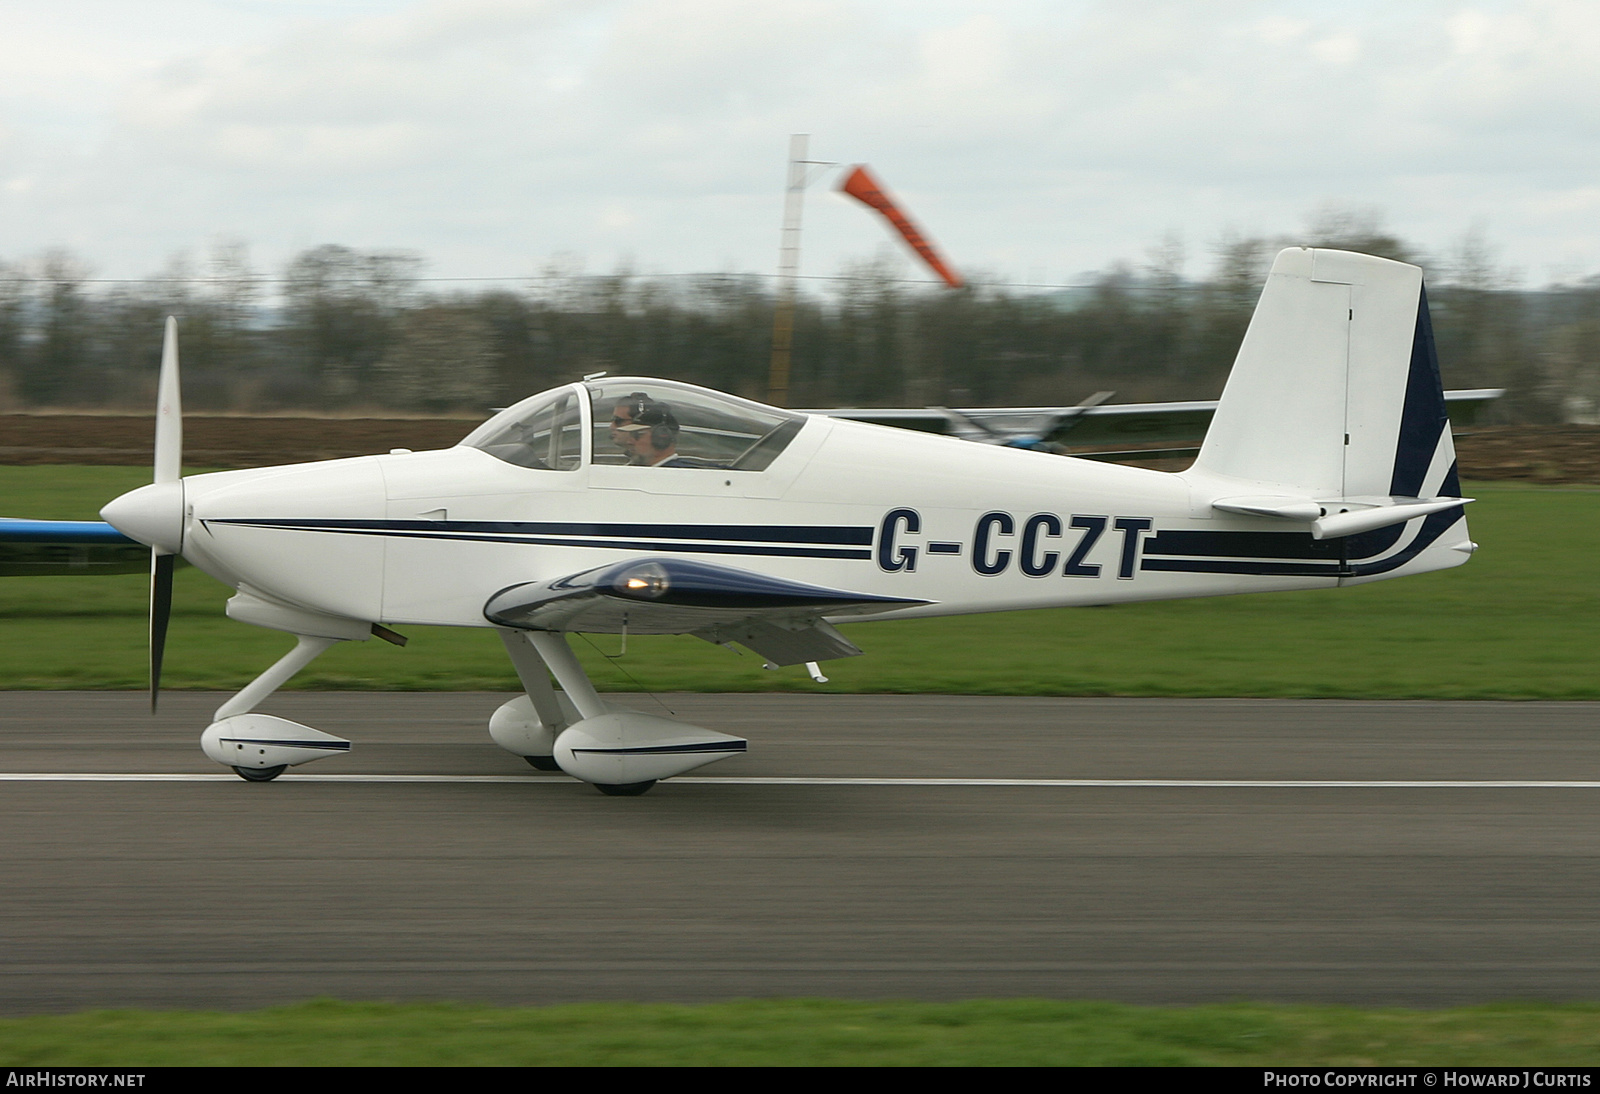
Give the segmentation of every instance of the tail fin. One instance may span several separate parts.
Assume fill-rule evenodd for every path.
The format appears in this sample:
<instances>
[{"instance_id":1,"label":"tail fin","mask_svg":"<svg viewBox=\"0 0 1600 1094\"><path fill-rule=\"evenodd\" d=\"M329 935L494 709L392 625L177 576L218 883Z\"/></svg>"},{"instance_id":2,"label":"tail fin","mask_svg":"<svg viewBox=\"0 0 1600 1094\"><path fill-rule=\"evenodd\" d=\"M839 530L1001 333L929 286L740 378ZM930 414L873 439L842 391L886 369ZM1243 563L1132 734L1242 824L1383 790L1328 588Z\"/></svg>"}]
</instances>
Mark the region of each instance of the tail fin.
<instances>
[{"instance_id":1,"label":"tail fin","mask_svg":"<svg viewBox=\"0 0 1600 1094\"><path fill-rule=\"evenodd\" d=\"M1416 266L1348 252L1295 248L1282 251L1275 261L1196 464L1208 472L1314 498L1457 495L1454 455L1420 270Z\"/></svg>"},{"instance_id":2,"label":"tail fin","mask_svg":"<svg viewBox=\"0 0 1600 1094\"><path fill-rule=\"evenodd\" d=\"M1472 546L1466 542L1456 463L1421 272L1416 266L1332 249L1291 248L1277 255L1190 478L1213 497L1214 508L1311 524L1315 539L1350 537L1425 517L1432 540L1459 523L1461 554L1436 560L1428 569L1463 561Z\"/></svg>"}]
</instances>

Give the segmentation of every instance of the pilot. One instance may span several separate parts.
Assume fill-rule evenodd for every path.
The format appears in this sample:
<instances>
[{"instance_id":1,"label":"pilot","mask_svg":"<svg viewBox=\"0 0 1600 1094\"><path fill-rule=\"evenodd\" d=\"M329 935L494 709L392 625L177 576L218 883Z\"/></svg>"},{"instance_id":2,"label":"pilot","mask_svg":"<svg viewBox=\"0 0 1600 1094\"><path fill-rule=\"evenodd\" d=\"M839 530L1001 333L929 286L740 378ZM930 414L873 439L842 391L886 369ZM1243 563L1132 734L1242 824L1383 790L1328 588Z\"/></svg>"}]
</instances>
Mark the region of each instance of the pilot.
<instances>
[{"instance_id":1,"label":"pilot","mask_svg":"<svg viewBox=\"0 0 1600 1094\"><path fill-rule=\"evenodd\" d=\"M611 441L625 453L629 466L655 466L675 461L677 439L680 426L669 406L654 400L645 392L632 392L614 407L611 429Z\"/></svg>"}]
</instances>

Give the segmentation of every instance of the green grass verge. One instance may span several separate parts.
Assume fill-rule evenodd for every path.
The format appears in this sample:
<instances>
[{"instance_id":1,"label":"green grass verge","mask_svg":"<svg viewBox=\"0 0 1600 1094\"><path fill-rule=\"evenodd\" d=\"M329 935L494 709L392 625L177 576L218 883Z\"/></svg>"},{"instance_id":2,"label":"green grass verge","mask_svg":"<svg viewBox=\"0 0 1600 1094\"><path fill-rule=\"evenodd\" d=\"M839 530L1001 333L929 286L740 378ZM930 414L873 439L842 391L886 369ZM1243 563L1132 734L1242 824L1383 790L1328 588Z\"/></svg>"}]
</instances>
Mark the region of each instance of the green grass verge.
<instances>
[{"instance_id":1,"label":"green grass verge","mask_svg":"<svg viewBox=\"0 0 1600 1094\"><path fill-rule=\"evenodd\" d=\"M687 637L632 638L624 659L601 656L619 649L615 636L576 644L598 686L609 690L806 691L1062 695L1600 699L1600 491L1547 489L1513 484L1473 484L1470 526L1482 549L1468 565L1453 570L1348 589L851 625L844 629L868 656L828 663L829 685L813 685L798 667L766 673L758 661ZM144 684L144 577L0 578L0 689L137 688ZM407 627L412 643L403 650L378 642L341 644L290 684L294 689L513 690L518 686L499 644L487 630ZM169 687L236 689L289 647L288 637L228 621L221 610L229 591L191 568L179 572L164 680ZM0 467L0 514L63 519L90 518L104 500L146 478L139 468Z\"/></svg>"},{"instance_id":2,"label":"green grass verge","mask_svg":"<svg viewBox=\"0 0 1600 1094\"><path fill-rule=\"evenodd\" d=\"M862 1003L820 1000L762 1001L706 1005L596 1004L504 1009L452 1004L396 1005L322 1001L245 1013L107 1011L0 1021L0 1066L349 1065L814 1065L1475 1066L1594 1066L1600 1063L1600 1005L1494 1005L1431 1012L1249 1004L1170 1008L1022 999L945 1003Z\"/></svg>"}]
</instances>

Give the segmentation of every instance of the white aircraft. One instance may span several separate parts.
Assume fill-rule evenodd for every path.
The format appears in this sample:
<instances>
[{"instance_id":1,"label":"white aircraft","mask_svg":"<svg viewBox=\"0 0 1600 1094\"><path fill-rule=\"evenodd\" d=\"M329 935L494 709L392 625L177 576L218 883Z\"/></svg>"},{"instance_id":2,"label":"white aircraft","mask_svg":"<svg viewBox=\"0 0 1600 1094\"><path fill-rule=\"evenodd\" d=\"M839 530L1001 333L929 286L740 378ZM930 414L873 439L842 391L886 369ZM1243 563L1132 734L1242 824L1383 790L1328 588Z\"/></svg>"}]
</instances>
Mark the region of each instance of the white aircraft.
<instances>
[{"instance_id":1,"label":"white aircraft","mask_svg":"<svg viewBox=\"0 0 1600 1094\"><path fill-rule=\"evenodd\" d=\"M598 695L568 645L566 633L682 633L747 647L777 666L860 654L835 622L1345 586L1461 565L1472 553L1420 269L1364 255L1296 247L1278 255L1195 465L1175 474L990 446L779 409L665 379L597 378L543 392L496 414L454 448L181 477L176 330L168 320L157 422L155 481L106 505L101 516L152 553L152 702L158 685L173 562L178 555L234 589L229 616L296 636L295 648L219 708L201 740L206 754L253 782L351 747L336 736L256 710L270 694L335 642L401 638L389 628L417 624L495 628L526 690L491 717L492 739L542 770L560 769L611 794L641 794L656 782L746 750L745 739L613 705Z\"/></svg>"},{"instance_id":2,"label":"white aircraft","mask_svg":"<svg viewBox=\"0 0 1600 1094\"><path fill-rule=\"evenodd\" d=\"M848 408L808 410L812 413L952 436L979 443L996 444L1115 462L1195 456L1217 408L1216 400L1153 403L1107 404L1115 392L1100 391L1072 407L884 408ZM1453 426L1473 425L1487 406L1503 395L1505 389L1445 390L1443 398Z\"/></svg>"}]
</instances>

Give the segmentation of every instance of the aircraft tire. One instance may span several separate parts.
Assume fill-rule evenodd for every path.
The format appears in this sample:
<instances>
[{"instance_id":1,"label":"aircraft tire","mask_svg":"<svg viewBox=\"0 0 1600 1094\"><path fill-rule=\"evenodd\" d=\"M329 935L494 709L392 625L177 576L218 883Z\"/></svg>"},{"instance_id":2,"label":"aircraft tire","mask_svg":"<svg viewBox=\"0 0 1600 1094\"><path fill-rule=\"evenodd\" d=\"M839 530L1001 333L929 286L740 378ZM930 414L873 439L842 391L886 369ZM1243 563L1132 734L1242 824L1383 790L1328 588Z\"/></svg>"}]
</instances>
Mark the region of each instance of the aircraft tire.
<instances>
[{"instance_id":1,"label":"aircraft tire","mask_svg":"<svg viewBox=\"0 0 1600 1094\"><path fill-rule=\"evenodd\" d=\"M553 756L525 756L524 759L534 768L541 771L553 772L562 770Z\"/></svg>"},{"instance_id":2,"label":"aircraft tire","mask_svg":"<svg viewBox=\"0 0 1600 1094\"><path fill-rule=\"evenodd\" d=\"M600 792L609 796L638 796L643 794L655 785L658 780L649 780L641 782L622 784L593 784Z\"/></svg>"},{"instance_id":3,"label":"aircraft tire","mask_svg":"<svg viewBox=\"0 0 1600 1094\"><path fill-rule=\"evenodd\" d=\"M268 782L274 780L286 770L286 764L272 767L262 768L250 768L234 766L233 770L243 779L248 782L259 783Z\"/></svg>"}]
</instances>

